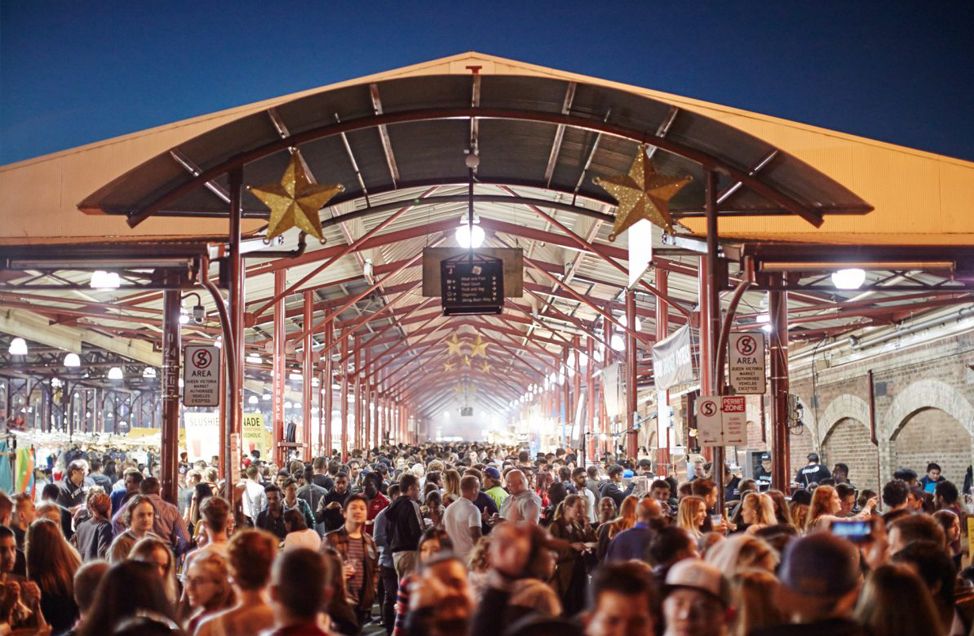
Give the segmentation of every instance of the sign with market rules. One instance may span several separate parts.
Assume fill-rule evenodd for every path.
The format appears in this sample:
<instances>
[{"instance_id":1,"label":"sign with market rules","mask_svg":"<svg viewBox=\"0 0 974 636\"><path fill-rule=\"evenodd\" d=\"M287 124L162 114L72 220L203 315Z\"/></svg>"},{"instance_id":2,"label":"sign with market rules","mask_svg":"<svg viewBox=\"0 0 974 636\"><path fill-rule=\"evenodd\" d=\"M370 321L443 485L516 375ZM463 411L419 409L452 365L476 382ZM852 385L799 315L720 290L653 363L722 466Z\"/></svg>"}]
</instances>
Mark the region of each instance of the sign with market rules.
<instances>
[{"instance_id":1,"label":"sign with market rules","mask_svg":"<svg viewBox=\"0 0 974 636\"><path fill-rule=\"evenodd\" d=\"M696 400L697 412L697 437L701 446L714 446L745 445L747 436L746 427L746 398L742 396L701 396Z\"/></svg>"},{"instance_id":2,"label":"sign with market rules","mask_svg":"<svg viewBox=\"0 0 974 636\"><path fill-rule=\"evenodd\" d=\"M220 405L220 349L214 346L193 346L184 347L184 371L183 402L186 407L214 407Z\"/></svg>"},{"instance_id":3,"label":"sign with market rules","mask_svg":"<svg viewBox=\"0 0 974 636\"><path fill-rule=\"evenodd\" d=\"M737 395L763 395L766 391L767 382L765 360L765 333L759 332L742 332L730 334L728 354L730 383Z\"/></svg>"}]
</instances>

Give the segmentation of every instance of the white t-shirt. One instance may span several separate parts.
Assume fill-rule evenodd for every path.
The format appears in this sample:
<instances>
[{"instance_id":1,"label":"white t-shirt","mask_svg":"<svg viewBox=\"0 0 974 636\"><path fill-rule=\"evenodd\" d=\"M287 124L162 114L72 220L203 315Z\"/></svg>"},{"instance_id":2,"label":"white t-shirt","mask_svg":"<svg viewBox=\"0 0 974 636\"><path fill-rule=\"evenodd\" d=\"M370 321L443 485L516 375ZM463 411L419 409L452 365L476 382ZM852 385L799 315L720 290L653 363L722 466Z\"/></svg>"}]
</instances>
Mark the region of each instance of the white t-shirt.
<instances>
[{"instance_id":1,"label":"white t-shirt","mask_svg":"<svg viewBox=\"0 0 974 636\"><path fill-rule=\"evenodd\" d=\"M305 529L288 533L285 538L283 550L286 551L297 548L307 548L316 551L320 548L321 538L314 529Z\"/></svg>"},{"instance_id":2,"label":"white t-shirt","mask_svg":"<svg viewBox=\"0 0 974 636\"><path fill-rule=\"evenodd\" d=\"M473 502L462 497L446 508L443 519L443 525L454 546L454 554L460 559L465 561L474 544L469 528L481 528L481 514Z\"/></svg>"}]
</instances>

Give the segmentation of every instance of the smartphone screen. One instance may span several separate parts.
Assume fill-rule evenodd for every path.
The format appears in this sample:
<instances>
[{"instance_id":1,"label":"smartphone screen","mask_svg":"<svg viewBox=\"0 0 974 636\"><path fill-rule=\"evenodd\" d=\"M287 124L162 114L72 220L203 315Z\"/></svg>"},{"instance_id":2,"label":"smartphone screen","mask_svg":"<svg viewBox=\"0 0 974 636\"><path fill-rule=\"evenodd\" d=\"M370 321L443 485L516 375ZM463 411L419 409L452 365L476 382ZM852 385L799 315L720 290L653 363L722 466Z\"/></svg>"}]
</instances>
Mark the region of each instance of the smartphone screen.
<instances>
[{"instance_id":1,"label":"smartphone screen","mask_svg":"<svg viewBox=\"0 0 974 636\"><path fill-rule=\"evenodd\" d=\"M831 530L834 535L854 542L866 540L871 534L871 525L869 521L865 520L840 520L832 522Z\"/></svg>"}]
</instances>

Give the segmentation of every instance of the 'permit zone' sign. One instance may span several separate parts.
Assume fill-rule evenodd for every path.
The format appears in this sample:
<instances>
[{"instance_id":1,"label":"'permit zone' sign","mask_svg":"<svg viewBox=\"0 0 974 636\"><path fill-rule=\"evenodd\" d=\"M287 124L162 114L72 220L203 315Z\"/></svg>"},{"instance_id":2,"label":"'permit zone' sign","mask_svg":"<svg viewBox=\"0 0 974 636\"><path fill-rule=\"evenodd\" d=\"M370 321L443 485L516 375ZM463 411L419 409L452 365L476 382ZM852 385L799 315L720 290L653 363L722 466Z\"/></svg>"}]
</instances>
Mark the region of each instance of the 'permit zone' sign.
<instances>
[{"instance_id":1,"label":"'permit zone' sign","mask_svg":"<svg viewBox=\"0 0 974 636\"><path fill-rule=\"evenodd\" d=\"M220 405L220 349L214 346L198 346L194 345L184 347L183 401L184 406L213 407Z\"/></svg>"}]
</instances>

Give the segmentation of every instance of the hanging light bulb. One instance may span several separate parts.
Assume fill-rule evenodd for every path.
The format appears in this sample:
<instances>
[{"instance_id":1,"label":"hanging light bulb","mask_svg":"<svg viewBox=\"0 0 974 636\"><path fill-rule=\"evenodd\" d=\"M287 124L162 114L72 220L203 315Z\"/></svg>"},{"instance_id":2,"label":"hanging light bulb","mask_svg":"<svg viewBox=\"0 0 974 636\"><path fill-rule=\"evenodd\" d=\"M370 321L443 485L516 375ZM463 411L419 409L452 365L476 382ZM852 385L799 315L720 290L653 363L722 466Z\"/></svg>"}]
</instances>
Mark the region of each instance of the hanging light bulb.
<instances>
[{"instance_id":1,"label":"hanging light bulb","mask_svg":"<svg viewBox=\"0 0 974 636\"><path fill-rule=\"evenodd\" d=\"M155 367L146 367L143 372L143 378L152 379L157 377L157 373Z\"/></svg>"},{"instance_id":2,"label":"hanging light bulb","mask_svg":"<svg viewBox=\"0 0 974 636\"><path fill-rule=\"evenodd\" d=\"M63 364L66 367L80 367L81 361L79 356L75 353L69 353L64 357Z\"/></svg>"},{"instance_id":3,"label":"hanging light bulb","mask_svg":"<svg viewBox=\"0 0 974 636\"><path fill-rule=\"evenodd\" d=\"M28 347L26 342L23 338L17 337L12 340L7 351L12 355L28 355Z\"/></svg>"},{"instance_id":4,"label":"hanging light bulb","mask_svg":"<svg viewBox=\"0 0 974 636\"><path fill-rule=\"evenodd\" d=\"M117 367L111 367L108 373L108 380L123 380L123 372L121 368L116 366Z\"/></svg>"},{"instance_id":5,"label":"hanging light bulb","mask_svg":"<svg viewBox=\"0 0 974 636\"><path fill-rule=\"evenodd\" d=\"M110 272L102 270L97 270L92 273L90 281L90 287L94 289L116 289L120 287L120 278L118 272Z\"/></svg>"},{"instance_id":6,"label":"hanging light bulb","mask_svg":"<svg viewBox=\"0 0 974 636\"><path fill-rule=\"evenodd\" d=\"M610 341L610 345L613 350L618 351L623 351L625 348L625 342L622 336L618 334L613 334Z\"/></svg>"},{"instance_id":7,"label":"hanging light bulb","mask_svg":"<svg viewBox=\"0 0 974 636\"><path fill-rule=\"evenodd\" d=\"M479 220L475 215L471 228L467 216L463 215L459 226L456 231L455 236L458 243L462 248L478 248L483 244L485 237L485 232L479 225Z\"/></svg>"},{"instance_id":8,"label":"hanging light bulb","mask_svg":"<svg viewBox=\"0 0 974 636\"><path fill-rule=\"evenodd\" d=\"M833 284L837 289L846 290L855 290L860 288L865 281L866 275L864 269L854 268L842 269L832 273L831 278Z\"/></svg>"}]
</instances>

